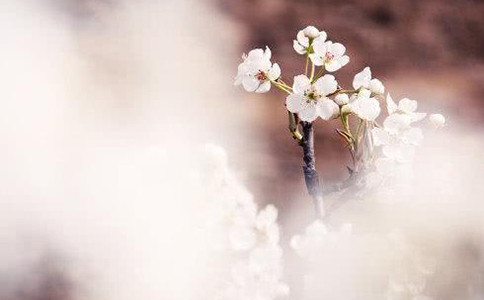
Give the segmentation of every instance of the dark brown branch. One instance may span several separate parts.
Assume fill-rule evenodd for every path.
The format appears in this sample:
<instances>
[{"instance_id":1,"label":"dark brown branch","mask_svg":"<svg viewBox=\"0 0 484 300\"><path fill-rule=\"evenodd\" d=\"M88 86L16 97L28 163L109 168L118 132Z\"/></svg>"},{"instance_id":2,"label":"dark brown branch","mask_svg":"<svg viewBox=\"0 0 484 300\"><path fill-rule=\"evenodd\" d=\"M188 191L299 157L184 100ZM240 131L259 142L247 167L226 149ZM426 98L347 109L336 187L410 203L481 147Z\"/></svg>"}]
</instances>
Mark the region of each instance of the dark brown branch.
<instances>
[{"instance_id":1,"label":"dark brown branch","mask_svg":"<svg viewBox=\"0 0 484 300\"><path fill-rule=\"evenodd\" d=\"M323 196L320 177L316 169L315 163L314 146L314 133L313 124L310 122L301 122L303 134L302 140L300 141L300 145L303 150L303 160L304 164L303 169L306 186L309 194L312 196L314 203L317 217L322 219L324 215L324 207Z\"/></svg>"}]
</instances>

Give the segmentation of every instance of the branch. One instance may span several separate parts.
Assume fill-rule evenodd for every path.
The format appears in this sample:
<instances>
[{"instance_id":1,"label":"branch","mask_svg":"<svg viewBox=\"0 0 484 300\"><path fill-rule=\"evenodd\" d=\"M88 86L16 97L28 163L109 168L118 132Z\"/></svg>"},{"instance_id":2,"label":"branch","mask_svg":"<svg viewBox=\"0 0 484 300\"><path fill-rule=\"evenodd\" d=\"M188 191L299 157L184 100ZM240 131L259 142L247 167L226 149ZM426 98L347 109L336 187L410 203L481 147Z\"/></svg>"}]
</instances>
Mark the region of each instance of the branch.
<instances>
[{"instance_id":1,"label":"branch","mask_svg":"<svg viewBox=\"0 0 484 300\"><path fill-rule=\"evenodd\" d=\"M303 134L303 137L300 144L303 150L303 158L304 164L303 169L306 186L309 194L312 196L314 203L317 217L321 219L324 217L324 206L322 189L320 181L320 178L315 166L314 145L314 133L313 124L310 122L301 122Z\"/></svg>"}]
</instances>

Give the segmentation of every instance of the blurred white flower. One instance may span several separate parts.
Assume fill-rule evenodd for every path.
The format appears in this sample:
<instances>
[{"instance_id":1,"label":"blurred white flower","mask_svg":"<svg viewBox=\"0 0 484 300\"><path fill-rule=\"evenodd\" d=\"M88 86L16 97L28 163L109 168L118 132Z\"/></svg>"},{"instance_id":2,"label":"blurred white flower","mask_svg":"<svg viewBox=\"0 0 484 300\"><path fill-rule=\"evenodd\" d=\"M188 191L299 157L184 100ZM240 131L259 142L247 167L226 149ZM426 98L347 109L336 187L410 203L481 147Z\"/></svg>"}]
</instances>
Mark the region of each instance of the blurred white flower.
<instances>
[{"instance_id":1,"label":"blurred white flower","mask_svg":"<svg viewBox=\"0 0 484 300\"><path fill-rule=\"evenodd\" d=\"M419 145L423 139L423 135L421 130L410 126L410 120L406 115L400 114L392 114L386 118L383 124L383 128L373 128L372 133L375 146L383 146L382 151L385 156L399 162L408 162L412 160L414 155L415 147Z\"/></svg>"},{"instance_id":2,"label":"blurred white flower","mask_svg":"<svg viewBox=\"0 0 484 300\"><path fill-rule=\"evenodd\" d=\"M310 54L310 57L313 63L317 66L324 66L326 71L333 72L338 70L349 62L349 57L346 55L344 55L346 48L342 44L338 43L334 43L330 41L325 42L322 40L318 39L313 42L313 47L314 53Z\"/></svg>"},{"instance_id":3,"label":"blurred white flower","mask_svg":"<svg viewBox=\"0 0 484 300\"><path fill-rule=\"evenodd\" d=\"M372 76L371 71L369 67L365 67L363 70L355 75L353 81L353 88L356 90L363 88L369 89L372 93L379 94L383 94L385 89L384 86L380 80L376 79L377 78L372 79Z\"/></svg>"},{"instance_id":4,"label":"blurred white flower","mask_svg":"<svg viewBox=\"0 0 484 300\"><path fill-rule=\"evenodd\" d=\"M439 114L432 114L429 116L429 120L433 127L438 128L440 128L444 126L446 121L445 117L443 115Z\"/></svg>"},{"instance_id":5,"label":"blurred white flower","mask_svg":"<svg viewBox=\"0 0 484 300\"><path fill-rule=\"evenodd\" d=\"M281 74L281 69L277 63L273 64L271 62L271 51L267 46L265 50L259 49L254 49L250 51L248 55L243 55L243 62L239 64L236 78L234 84L237 85L243 85L244 89L249 92L265 93L269 91L271 87L271 81L277 80Z\"/></svg>"},{"instance_id":6,"label":"blurred white flower","mask_svg":"<svg viewBox=\"0 0 484 300\"><path fill-rule=\"evenodd\" d=\"M327 36L326 32L322 31L319 31L316 27L312 26L308 26L302 30L297 33L297 39L293 41L293 47L297 53L303 55L309 52L310 46L313 40L317 39L324 42L326 40Z\"/></svg>"},{"instance_id":7,"label":"blurred white flower","mask_svg":"<svg viewBox=\"0 0 484 300\"><path fill-rule=\"evenodd\" d=\"M379 115L381 111L379 101L375 98L371 97L371 92L363 88L356 96L353 101L349 103L350 110L355 114L361 119L368 121L374 121Z\"/></svg>"},{"instance_id":8,"label":"blurred white flower","mask_svg":"<svg viewBox=\"0 0 484 300\"><path fill-rule=\"evenodd\" d=\"M335 102L326 96L335 92L337 88L337 83L334 76L327 74L318 79L315 83L311 84L310 79L304 75L299 75L294 78L293 91L294 93L289 95L286 99L286 106L289 111L297 114L302 121L313 122L318 116L325 120L329 120L330 119L339 113L339 107Z\"/></svg>"},{"instance_id":9,"label":"blurred white flower","mask_svg":"<svg viewBox=\"0 0 484 300\"><path fill-rule=\"evenodd\" d=\"M416 112L418 105L417 101L408 99L409 98L404 98L399 101L398 105L394 102L390 94L388 94L386 100L388 114L390 115L398 113L408 116L410 123L420 121L426 117L426 113L418 113Z\"/></svg>"}]
</instances>

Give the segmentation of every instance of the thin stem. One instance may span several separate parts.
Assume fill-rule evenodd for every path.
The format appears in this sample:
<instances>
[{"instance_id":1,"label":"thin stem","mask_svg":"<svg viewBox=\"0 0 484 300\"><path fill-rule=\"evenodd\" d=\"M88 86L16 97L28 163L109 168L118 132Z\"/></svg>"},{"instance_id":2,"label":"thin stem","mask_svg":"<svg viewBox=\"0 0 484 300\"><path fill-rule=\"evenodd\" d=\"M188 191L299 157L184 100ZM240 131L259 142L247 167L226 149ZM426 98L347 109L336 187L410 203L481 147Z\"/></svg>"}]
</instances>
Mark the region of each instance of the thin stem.
<instances>
[{"instance_id":1,"label":"thin stem","mask_svg":"<svg viewBox=\"0 0 484 300\"><path fill-rule=\"evenodd\" d=\"M310 81L312 82L314 78L315 68L314 62L313 64L311 61L311 70Z\"/></svg>"},{"instance_id":2,"label":"thin stem","mask_svg":"<svg viewBox=\"0 0 484 300\"><path fill-rule=\"evenodd\" d=\"M307 76L309 63L309 56L310 55L306 54L305 70L305 76Z\"/></svg>"},{"instance_id":3,"label":"thin stem","mask_svg":"<svg viewBox=\"0 0 484 300\"><path fill-rule=\"evenodd\" d=\"M275 85L276 87L285 92L289 94L292 94L292 88L284 84L281 84L275 81L271 80L271 83Z\"/></svg>"},{"instance_id":4,"label":"thin stem","mask_svg":"<svg viewBox=\"0 0 484 300\"><path fill-rule=\"evenodd\" d=\"M316 74L313 79L312 82L314 82L318 80L324 72L325 70L324 65L323 65Z\"/></svg>"}]
</instances>

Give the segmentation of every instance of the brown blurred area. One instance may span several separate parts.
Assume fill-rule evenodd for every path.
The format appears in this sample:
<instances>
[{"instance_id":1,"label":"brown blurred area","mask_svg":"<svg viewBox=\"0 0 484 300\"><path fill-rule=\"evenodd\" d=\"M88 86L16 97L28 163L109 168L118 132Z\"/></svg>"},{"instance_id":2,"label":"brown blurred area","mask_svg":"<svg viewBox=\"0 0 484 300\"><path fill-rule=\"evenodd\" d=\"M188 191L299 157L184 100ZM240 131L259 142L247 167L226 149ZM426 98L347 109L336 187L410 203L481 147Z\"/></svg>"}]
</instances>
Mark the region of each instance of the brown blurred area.
<instances>
[{"instance_id":1,"label":"brown blurred area","mask_svg":"<svg viewBox=\"0 0 484 300\"><path fill-rule=\"evenodd\" d=\"M319 0L248 0L244 1L214 0L214 5L227 16L239 24L243 31L241 52L247 52L253 48L269 46L273 53L273 61L280 63L285 81L291 81L292 77L301 73L305 62L292 48L292 41L298 31L310 24L327 32L330 39L344 44L351 59L349 64L335 73L338 82L344 87L349 87L353 76L366 66L370 66L374 76L382 80L395 99L406 97L419 101L420 110L426 112L441 112L449 115L449 121L476 126L484 119L484 106L482 100L484 76L484 2L475 0L454 1L438 0L415 1L409 0L386 1L376 0L331 1ZM246 95L254 111L262 110L265 114L255 113L252 124L263 140L270 142L270 153L265 154L276 161L277 171L260 167L254 175L251 186L252 190L267 202L274 202L288 209L294 199L304 197L304 192L294 196L294 190L303 190L304 185L300 168L300 150L292 140L286 129L286 115L283 107L284 95L277 90L264 95ZM319 120L317 126L316 149L319 169L325 181L341 180L347 176L344 163L350 158L334 133L334 122L328 123ZM267 158L262 155L256 165L263 166Z\"/></svg>"}]
</instances>

